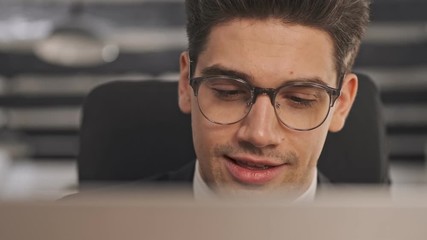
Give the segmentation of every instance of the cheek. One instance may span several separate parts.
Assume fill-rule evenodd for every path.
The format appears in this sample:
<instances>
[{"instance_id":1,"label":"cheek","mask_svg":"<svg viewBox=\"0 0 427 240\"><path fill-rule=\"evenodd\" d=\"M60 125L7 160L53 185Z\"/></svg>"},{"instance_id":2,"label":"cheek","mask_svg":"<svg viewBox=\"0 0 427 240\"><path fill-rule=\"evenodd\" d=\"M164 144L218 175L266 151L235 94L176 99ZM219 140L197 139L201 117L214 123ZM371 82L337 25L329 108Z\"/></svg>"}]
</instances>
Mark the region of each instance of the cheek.
<instances>
[{"instance_id":1,"label":"cheek","mask_svg":"<svg viewBox=\"0 0 427 240\"><path fill-rule=\"evenodd\" d=\"M212 158L216 156L214 156L213 150L217 145L227 143L230 141L232 132L229 126L223 126L211 123L200 112L196 101L192 101L192 117L191 115L192 123L193 141L197 157L200 161L206 162L213 161Z\"/></svg>"},{"instance_id":2,"label":"cheek","mask_svg":"<svg viewBox=\"0 0 427 240\"><path fill-rule=\"evenodd\" d=\"M230 143L232 137L233 131L230 126L223 126L214 124L209 121L199 112L197 104L192 108L192 115L193 141L194 147L198 161L199 161L202 178L209 184L219 184L219 182L226 181L227 177L224 174L225 170L221 162L220 156L216 156L214 150L216 146Z\"/></svg>"},{"instance_id":3,"label":"cheek","mask_svg":"<svg viewBox=\"0 0 427 240\"><path fill-rule=\"evenodd\" d=\"M210 137L206 136L207 132L205 128L204 127L204 122L202 114L199 112L197 104L195 101L192 101L192 107L191 116L192 126L193 142L196 153L196 155L199 160L203 160L205 158L204 156L206 151L208 150L207 147L211 145L208 141Z\"/></svg>"},{"instance_id":4,"label":"cheek","mask_svg":"<svg viewBox=\"0 0 427 240\"><path fill-rule=\"evenodd\" d=\"M198 109L193 106L191 115L192 123L193 144L197 159L199 161L202 178L207 182L212 182L214 178L212 174L213 170L212 163L215 161L211 161L212 152L211 148L212 144L208 131L204 127L203 120L203 116L198 113Z\"/></svg>"},{"instance_id":5,"label":"cheek","mask_svg":"<svg viewBox=\"0 0 427 240\"><path fill-rule=\"evenodd\" d=\"M328 131L330 124L331 120L330 115L323 124L318 128L312 131L313 137L312 135L313 142L312 146L313 152L313 159L315 159L315 164L317 164L317 162L320 156L327 137Z\"/></svg>"},{"instance_id":6,"label":"cheek","mask_svg":"<svg viewBox=\"0 0 427 240\"><path fill-rule=\"evenodd\" d=\"M325 124L320 127L311 131L305 132L301 132L295 140L299 142L297 145L299 149L296 151L300 153L299 160L302 165L310 167L315 167L320 156L327 134L327 124Z\"/></svg>"}]
</instances>

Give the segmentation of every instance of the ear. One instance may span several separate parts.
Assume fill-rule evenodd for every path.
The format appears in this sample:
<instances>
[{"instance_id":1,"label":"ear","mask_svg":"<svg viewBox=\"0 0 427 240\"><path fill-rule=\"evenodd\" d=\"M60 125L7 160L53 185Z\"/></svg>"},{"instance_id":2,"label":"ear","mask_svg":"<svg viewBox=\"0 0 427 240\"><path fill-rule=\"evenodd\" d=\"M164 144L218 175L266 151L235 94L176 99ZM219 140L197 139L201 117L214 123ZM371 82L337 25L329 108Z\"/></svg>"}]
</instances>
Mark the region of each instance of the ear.
<instances>
[{"instance_id":1,"label":"ear","mask_svg":"<svg viewBox=\"0 0 427 240\"><path fill-rule=\"evenodd\" d=\"M190 113L191 111L191 101L192 91L191 87L189 83L189 70L190 62L189 58L188 53L187 51L181 53L180 58L180 78L178 84L178 102L180 110L184 113Z\"/></svg>"},{"instance_id":2,"label":"ear","mask_svg":"<svg viewBox=\"0 0 427 240\"><path fill-rule=\"evenodd\" d=\"M343 80L343 86L342 84L341 94L337 100L336 100L333 112L331 123L329 127L329 131L334 132L338 132L344 127L346 119L350 111L355 99L357 94L358 84L358 79L356 75L351 73L346 75L346 76Z\"/></svg>"}]
</instances>

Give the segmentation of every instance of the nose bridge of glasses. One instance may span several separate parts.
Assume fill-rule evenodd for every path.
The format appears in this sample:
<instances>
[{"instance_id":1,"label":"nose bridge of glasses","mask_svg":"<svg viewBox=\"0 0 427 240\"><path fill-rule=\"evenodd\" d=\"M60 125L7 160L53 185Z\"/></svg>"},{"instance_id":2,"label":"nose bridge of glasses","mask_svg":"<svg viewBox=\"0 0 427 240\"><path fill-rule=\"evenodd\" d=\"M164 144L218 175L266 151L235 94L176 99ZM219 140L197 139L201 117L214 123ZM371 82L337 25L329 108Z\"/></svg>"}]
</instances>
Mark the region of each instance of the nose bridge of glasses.
<instances>
[{"instance_id":1,"label":"nose bridge of glasses","mask_svg":"<svg viewBox=\"0 0 427 240\"><path fill-rule=\"evenodd\" d=\"M253 95L252 104L256 104L255 103L259 95L267 95L269 98L272 105L273 106L274 106L274 102L276 91L275 89L269 88L259 88L255 87L253 91Z\"/></svg>"}]
</instances>

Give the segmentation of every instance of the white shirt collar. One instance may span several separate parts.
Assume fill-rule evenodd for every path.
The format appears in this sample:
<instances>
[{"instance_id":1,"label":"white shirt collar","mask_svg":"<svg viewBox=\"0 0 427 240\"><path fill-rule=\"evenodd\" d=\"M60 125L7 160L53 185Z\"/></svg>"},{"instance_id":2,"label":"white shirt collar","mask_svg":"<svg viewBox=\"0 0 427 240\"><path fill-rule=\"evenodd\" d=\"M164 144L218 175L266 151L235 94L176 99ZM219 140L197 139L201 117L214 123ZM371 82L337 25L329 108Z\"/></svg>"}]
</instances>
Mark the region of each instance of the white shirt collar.
<instances>
[{"instance_id":1,"label":"white shirt collar","mask_svg":"<svg viewBox=\"0 0 427 240\"><path fill-rule=\"evenodd\" d=\"M200 173L198 160L196 160L195 173L194 172L193 183L193 190L194 196L196 200L207 200L216 198L217 196L208 186L202 178ZM305 192L294 201L296 202L310 202L314 200L316 192L317 186L317 168L314 174L314 175L314 176L310 185L306 192Z\"/></svg>"}]
</instances>

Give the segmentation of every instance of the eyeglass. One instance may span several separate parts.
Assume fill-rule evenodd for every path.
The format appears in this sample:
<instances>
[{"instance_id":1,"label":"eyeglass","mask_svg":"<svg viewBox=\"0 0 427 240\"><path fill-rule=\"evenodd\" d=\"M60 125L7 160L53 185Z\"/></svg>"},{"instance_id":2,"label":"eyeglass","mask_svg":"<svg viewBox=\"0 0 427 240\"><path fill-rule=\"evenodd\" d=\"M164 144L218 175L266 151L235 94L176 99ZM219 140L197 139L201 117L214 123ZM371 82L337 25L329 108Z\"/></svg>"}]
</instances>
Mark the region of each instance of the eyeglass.
<instances>
[{"instance_id":1,"label":"eyeglass","mask_svg":"<svg viewBox=\"0 0 427 240\"><path fill-rule=\"evenodd\" d=\"M316 128L323 124L340 93L340 88L336 89L320 83L312 82L300 82L302 81L289 82L275 89L255 87L241 79L224 76L207 76L203 77L190 78L190 84L196 97L199 109L205 118L211 122L222 125L228 125L236 123L242 120L249 114L259 95L268 95L276 115L280 122L289 128L301 131L308 131Z\"/></svg>"}]
</instances>

